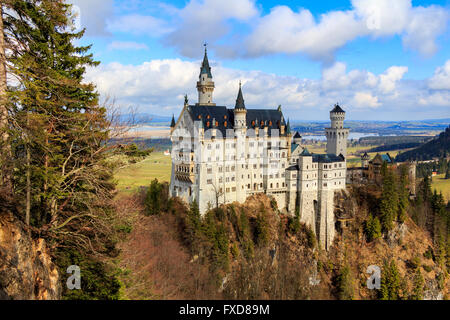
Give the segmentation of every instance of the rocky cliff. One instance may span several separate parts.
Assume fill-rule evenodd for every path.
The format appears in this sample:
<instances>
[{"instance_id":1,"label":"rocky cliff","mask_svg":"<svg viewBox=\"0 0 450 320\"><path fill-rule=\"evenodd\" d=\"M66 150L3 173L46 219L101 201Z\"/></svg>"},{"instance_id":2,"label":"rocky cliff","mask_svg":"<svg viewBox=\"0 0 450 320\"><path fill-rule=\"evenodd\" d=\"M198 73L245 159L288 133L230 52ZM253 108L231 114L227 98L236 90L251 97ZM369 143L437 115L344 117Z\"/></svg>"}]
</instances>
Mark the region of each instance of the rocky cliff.
<instances>
[{"instance_id":1,"label":"rocky cliff","mask_svg":"<svg viewBox=\"0 0 450 320\"><path fill-rule=\"evenodd\" d=\"M0 300L53 300L61 298L61 290L59 280L59 274L56 266L52 261L44 239L33 239L26 230L25 225L11 214L0 209Z\"/></svg>"}]
</instances>

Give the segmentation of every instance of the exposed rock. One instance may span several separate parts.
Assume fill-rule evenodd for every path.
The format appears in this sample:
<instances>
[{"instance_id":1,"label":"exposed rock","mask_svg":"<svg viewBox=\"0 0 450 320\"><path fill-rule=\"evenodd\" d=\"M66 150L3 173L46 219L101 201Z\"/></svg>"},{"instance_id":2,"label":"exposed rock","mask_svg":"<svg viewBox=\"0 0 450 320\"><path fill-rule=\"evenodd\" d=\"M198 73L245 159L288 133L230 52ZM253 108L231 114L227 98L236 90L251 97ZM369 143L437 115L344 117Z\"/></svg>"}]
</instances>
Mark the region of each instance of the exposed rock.
<instances>
[{"instance_id":1,"label":"exposed rock","mask_svg":"<svg viewBox=\"0 0 450 320\"><path fill-rule=\"evenodd\" d=\"M395 226L394 230L389 231L386 237L386 241L388 244L390 248L392 248L401 244L402 244L405 237L408 231L408 228L405 223L403 223Z\"/></svg>"},{"instance_id":2,"label":"exposed rock","mask_svg":"<svg viewBox=\"0 0 450 320\"><path fill-rule=\"evenodd\" d=\"M444 298L442 291L443 290L440 290L438 285L436 281L426 281L425 288L423 296L423 300L443 300Z\"/></svg>"},{"instance_id":3,"label":"exposed rock","mask_svg":"<svg viewBox=\"0 0 450 320\"><path fill-rule=\"evenodd\" d=\"M26 230L25 225L11 214L0 212L0 299L5 300L53 300L61 298L61 288L59 282L59 275L57 267L52 261L45 243L44 239L32 239Z\"/></svg>"}]
</instances>

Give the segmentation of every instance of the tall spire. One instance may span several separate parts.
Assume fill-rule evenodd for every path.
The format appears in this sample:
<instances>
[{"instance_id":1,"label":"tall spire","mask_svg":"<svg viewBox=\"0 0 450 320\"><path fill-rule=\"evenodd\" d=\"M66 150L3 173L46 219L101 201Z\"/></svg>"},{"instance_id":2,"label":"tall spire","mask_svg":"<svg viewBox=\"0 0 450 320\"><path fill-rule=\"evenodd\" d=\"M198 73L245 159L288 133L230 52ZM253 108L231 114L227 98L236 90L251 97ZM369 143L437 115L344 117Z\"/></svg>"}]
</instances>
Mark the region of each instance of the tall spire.
<instances>
[{"instance_id":1,"label":"tall spire","mask_svg":"<svg viewBox=\"0 0 450 320\"><path fill-rule=\"evenodd\" d=\"M246 109L242 91L242 85L240 81L239 86L239 90L238 97L237 97L235 109Z\"/></svg>"},{"instance_id":2,"label":"tall spire","mask_svg":"<svg viewBox=\"0 0 450 320\"><path fill-rule=\"evenodd\" d=\"M198 105L203 105L214 106L213 99L213 94L215 85L212 79L211 67L210 67L207 54L207 49L205 43L205 52L203 61L200 69L200 73L199 80L197 83L197 89L199 96Z\"/></svg>"},{"instance_id":3,"label":"tall spire","mask_svg":"<svg viewBox=\"0 0 450 320\"><path fill-rule=\"evenodd\" d=\"M208 78L212 79L211 66L210 68L207 52L207 45L206 43L204 44L205 48L204 58L203 60L200 74L200 78L203 74L206 74Z\"/></svg>"},{"instance_id":4,"label":"tall spire","mask_svg":"<svg viewBox=\"0 0 450 320\"><path fill-rule=\"evenodd\" d=\"M174 128L176 124L175 120L174 115L173 115L171 123L171 126L169 127Z\"/></svg>"},{"instance_id":5,"label":"tall spire","mask_svg":"<svg viewBox=\"0 0 450 320\"><path fill-rule=\"evenodd\" d=\"M286 130L287 135L288 134L291 134L291 132L290 119L288 119Z\"/></svg>"}]
</instances>

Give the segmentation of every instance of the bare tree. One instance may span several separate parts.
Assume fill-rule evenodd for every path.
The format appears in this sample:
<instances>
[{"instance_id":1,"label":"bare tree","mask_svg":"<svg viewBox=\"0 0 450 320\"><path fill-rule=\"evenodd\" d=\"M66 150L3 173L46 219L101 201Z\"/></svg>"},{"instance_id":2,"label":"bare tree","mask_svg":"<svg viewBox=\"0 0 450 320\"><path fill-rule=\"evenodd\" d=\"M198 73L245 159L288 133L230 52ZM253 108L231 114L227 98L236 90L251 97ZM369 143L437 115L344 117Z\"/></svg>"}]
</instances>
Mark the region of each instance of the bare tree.
<instances>
[{"instance_id":1,"label":"bare tree","mask_svg":"<svg viewBox=\"0 0 450 320\"><path fill-rule=\"evenodd\" d=\"M220 196L221 198L224 194L223 188L219 187L214 183L212 185L214 193L215 199L216 208L217 210L219 208L219 204Z\"/></svg>"}]
</instances>

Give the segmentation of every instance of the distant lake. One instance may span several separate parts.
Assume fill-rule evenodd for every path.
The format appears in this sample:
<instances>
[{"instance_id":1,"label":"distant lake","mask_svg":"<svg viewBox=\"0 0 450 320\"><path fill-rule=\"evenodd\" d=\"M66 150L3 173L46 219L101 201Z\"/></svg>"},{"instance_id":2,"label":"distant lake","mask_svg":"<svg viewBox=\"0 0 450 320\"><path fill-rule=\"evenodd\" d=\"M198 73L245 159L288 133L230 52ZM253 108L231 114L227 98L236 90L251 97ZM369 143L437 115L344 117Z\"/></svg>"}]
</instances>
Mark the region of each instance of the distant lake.
<instances>
[{"instance_id":1,"label":"distant lake","mask_svg":"<svg viewBox=\"0 0 450 320\"><path fill-rule=\"evenodd\" d=\"M359 139L364 137L379 136L379 134L373 133L366 133L354 132L350 132L349 137L350 141L352 139L360 140ZM326 140L326 136L324 135L306 135L301 137L305 140L309 139L310 140Z\"/></svg>"},{"instance_id":2,"label":"distant lake","mask_svg":"<svg viewBox=\"0 0 450 320\"><path fill-rule=\"evenodd\" d=\"M170 130L170 127L166 126L155 126L141 125L143 126L138 126L131 128L131 131L138 132L153 131Z\"/></svg>"}]
</instances>

